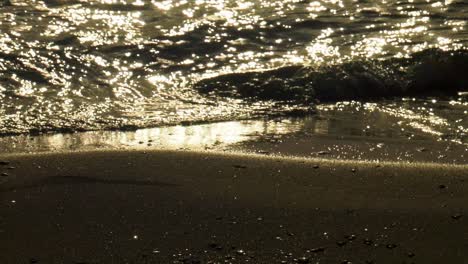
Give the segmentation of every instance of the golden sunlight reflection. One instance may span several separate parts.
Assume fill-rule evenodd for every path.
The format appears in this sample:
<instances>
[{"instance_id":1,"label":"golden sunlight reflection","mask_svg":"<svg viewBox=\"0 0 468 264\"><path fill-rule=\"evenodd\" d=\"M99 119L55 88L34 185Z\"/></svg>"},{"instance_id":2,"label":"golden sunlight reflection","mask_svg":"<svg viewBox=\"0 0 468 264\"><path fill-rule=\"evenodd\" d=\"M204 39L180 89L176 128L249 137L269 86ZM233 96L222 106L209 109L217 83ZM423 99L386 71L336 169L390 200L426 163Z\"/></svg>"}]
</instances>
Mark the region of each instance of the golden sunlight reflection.
<instances>
[{"instance_id":1,"label":"golden sunlight reflection","mask_svg":"<svg viewBox=\"0 0 468 264\"><path fill-rule=\"evenodd\" d=\"M98 149L145 150L208 150L223 151L241 143L254 142L278 142L291 136L300 135L310 140L317 140L310 136L324 136L334 138L365 137L382 138L413 139L416 135L418 139L427 139L431 137L440 137L444 136L437 128L449 125L445 119L434 115L429 115L413 111L403 105L398 108L370 103L363 104L355 102L341 102L334 105L323 105L319 107L317 115L301 118L235 121L183 126L176 126L142 129L134 131L96 131L67 134L46 134L35 136L16 136L0 138L0 148L10 153L21 152L64 151L73 151ZM449 141L462 145L467 144L458 138L454 138ZM468 129L459 123L458 128L467 133Z\"/></svg>"},{"instance_id":2,"label":"golden sunlight reflection","mask_svg":"<svg viewBox=\"0 0 468 264\"><path fill-rule=\"evenodd\" d=\"M2 6L0 17L0 115L0 134L14 134L49 131L85 131L150 127L195 122L208 122L245 119L312 109L310 105L301 105L301 98L293 99L286 104L276 98L260 100L247 91L240 95L235 84L225 88L222 95L213 89L204 94L193 86L200 80L234 73L261 72L293 65L321 73L321 65L333 69L334 64L365 60L384 60L390 57L409 57L415 52L435 48L445 50L466 49L467 22L456 1L448 0L408 1L298 0L77 0L10 0L11 5ZM77 145L69 137L86 145L133 146L147 145L150 139L161 145L182 148L193 146L211 146L216 142L229 144L246 140L245 134L260 133L267 128L282 134L284 128L265 123L232 122L221 125L161 128L130 133L106 132L102 139L92 132L87 134L47 136L39 137L58 149ZM436 111L407 109L397 104L379 108L382 113L399 118L406 125L432 135L446 130L462 135L466 129L464 117L457 117L457 128L450 118ZM294 76L272 81L272 91L283 84L295 83ZM315 87L307 87L306 94L300 96L313 100ZM320 126L320 131L332 131L325 120ZM303 91L306 85L298 84L291 93ZM251 89L259 88L256 83Z\"/></svg>"},{"instance_id":3,"label":"golden sunlight reflection","mask_svg":"<svg viewBox=\"0 0 468 264\"><path fill-rule=\"evenodd\" d=\"M71 134L47 134L33 137L21 136L0 138L0 145L3 150L11 152L44 151L57 151L99 149L159 149L174 150L183 149L192 150L221 149L226 146L268 135L283 135L296 132L301 129L302 124L286 121L258 121L238 121L196 125L186 126L176 126L144 129L123 132L121 131L87 132Z\"/></svg>"}]
</instances>

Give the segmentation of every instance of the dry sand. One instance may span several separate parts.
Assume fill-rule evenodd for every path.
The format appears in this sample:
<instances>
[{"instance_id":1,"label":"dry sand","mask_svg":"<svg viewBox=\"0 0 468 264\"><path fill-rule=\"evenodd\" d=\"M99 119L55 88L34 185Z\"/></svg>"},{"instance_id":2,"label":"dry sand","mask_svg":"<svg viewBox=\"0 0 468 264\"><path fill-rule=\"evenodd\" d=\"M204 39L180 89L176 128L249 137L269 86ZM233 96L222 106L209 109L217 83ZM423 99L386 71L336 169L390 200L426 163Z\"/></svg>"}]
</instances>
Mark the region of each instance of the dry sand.
<instances>
[{"instance_id":1,"label":"dry sand","mask_svg":"<svg viewBox=\"0 0 468 264\"><path fill-rule=\"evenodd\" d=\"M0 172L8 175L0 177L0 263L268 263L390 263L465 263L468 259L468 166L427 163L377 163L297 158L208 152L168 151L115 151L108 151L29 154L0 156L0 161L10 162L0 166Z\"/></svg>"}]
</instances>

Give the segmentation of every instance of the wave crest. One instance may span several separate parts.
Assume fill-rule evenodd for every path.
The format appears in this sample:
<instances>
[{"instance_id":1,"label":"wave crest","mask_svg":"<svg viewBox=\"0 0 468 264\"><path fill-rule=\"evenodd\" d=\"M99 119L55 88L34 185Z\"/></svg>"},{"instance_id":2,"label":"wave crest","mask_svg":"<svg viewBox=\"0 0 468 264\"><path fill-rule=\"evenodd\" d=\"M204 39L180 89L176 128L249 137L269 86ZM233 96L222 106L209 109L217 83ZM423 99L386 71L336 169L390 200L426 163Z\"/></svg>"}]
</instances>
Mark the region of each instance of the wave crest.
<instances>
[{"instance_id":1,"label":"wave crest","mask_svg":"<svg viewBox=\"0 0 468 264\"><path fill-rule=\"evenodd\" d=\"M451 96L468 89L468 76L466 72L468 65L468 54L467 50L451 51L444 51L432 49L413 54L410 58L364 61L355 61L338 65L317 67L299 66L290 66L268 71L229 74L202 80L194 85L195 89L203 94L208 94L252 100L272 100L298 104L311 103L317 100L324 102L348 100L362 100L397 97L416 96Z\"/></svg>"}]
</instances>

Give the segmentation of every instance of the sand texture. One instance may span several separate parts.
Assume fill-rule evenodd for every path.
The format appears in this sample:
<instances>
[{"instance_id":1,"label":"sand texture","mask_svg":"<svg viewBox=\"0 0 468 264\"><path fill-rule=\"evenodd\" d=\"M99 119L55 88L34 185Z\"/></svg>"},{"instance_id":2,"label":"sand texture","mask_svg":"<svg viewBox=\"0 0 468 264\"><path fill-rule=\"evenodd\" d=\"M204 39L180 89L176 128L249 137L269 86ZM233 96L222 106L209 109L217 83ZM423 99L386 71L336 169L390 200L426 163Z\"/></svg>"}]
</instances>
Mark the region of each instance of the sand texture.
<instances>
[{"instance_id":1,"label":"sand texture","mask_svg":"<svg viewBox=\"0 0 468 264\"><path fill-rule=\"evenodd\" d=\"M0 263L295 263L434 263L464 263L468 258L468 166L424 164L373 163L275 157L252 155L173 151L101 151L28 155L7 155L0 158L4 162L0 169L4 175L0 179Z\"/></svg>"}]
</instances>

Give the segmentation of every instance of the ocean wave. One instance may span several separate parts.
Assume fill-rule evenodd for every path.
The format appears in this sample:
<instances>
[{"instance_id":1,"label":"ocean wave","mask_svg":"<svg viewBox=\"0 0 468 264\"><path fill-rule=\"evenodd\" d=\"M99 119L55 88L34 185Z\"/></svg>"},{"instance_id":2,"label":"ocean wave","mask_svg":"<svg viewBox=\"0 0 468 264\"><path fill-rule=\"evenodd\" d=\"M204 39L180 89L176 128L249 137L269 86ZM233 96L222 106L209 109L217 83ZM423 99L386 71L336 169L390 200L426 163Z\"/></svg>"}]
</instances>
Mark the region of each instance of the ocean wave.
<instances>
[{"instance_id":1,"label":"ocean wave","mask_svg":"<svg viewBox=\"0 0 468 264\"><path fill-rule=\"evenodd\" d=\"M203 94L252 100L274 100L294 104L309 104L317 101L324 102L352 100L365 100L397 97L428 96L453 96L460 92L468 90L468 76L465 71L468 67L468 54L467 50L451 51L442 51L435 48L414 54L408 58L389 59L385 60L353 61L339 65L315 67L301 66L289 66L267 71L228 74L202 80L194 85L195 89Z\"/></svg>"},{"instance_id":2,"label":"ocean wave","mask_svg":"<svg viewBox=\"0 0 468 264\"><path fill-rule=\"evenodd\" d=\"M0 135L6 134L118 129L122 130L178 124L219 121L314 112L318 103L351 100L365 101L396 97L450 96L466 89L467 54L462 49L468 44L466 34L466 1L417 1L413 3L398 1L375 2L369 1L354 2L312 1L254 1L249 4L229 0L215 1L143 1L124 0L114 1L92 0L0 0Z\"/></svg>"}]
</instances>

